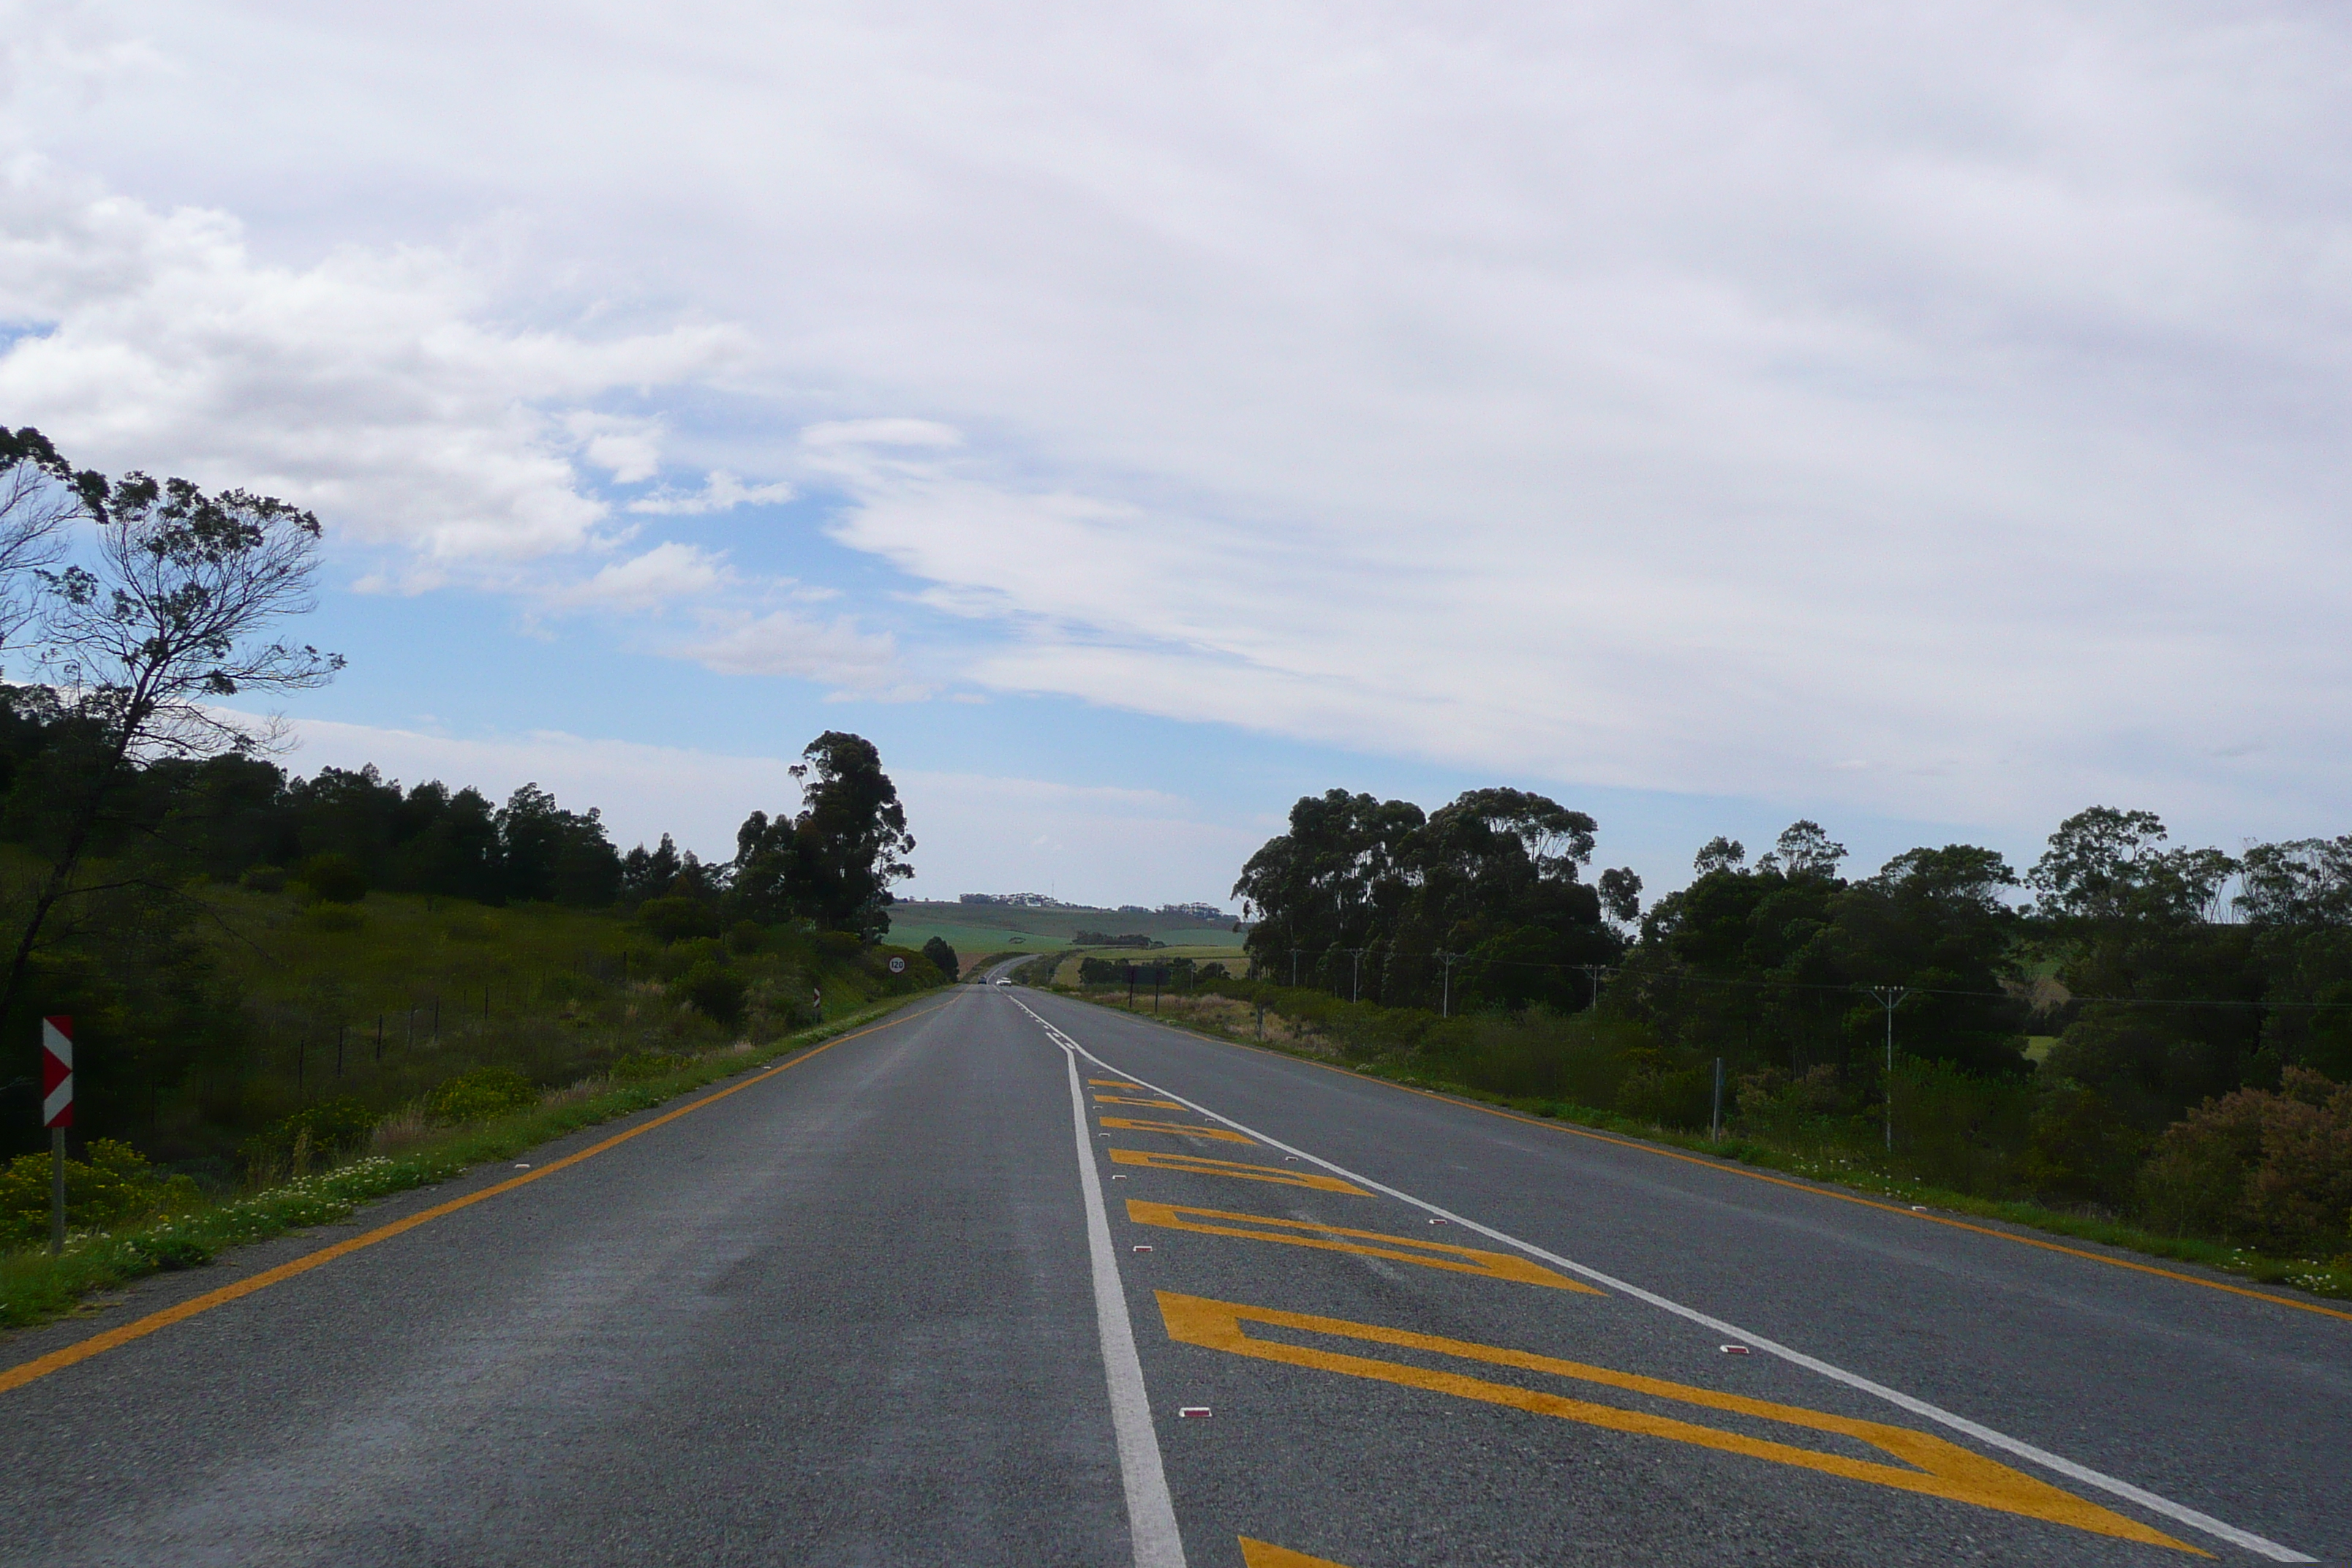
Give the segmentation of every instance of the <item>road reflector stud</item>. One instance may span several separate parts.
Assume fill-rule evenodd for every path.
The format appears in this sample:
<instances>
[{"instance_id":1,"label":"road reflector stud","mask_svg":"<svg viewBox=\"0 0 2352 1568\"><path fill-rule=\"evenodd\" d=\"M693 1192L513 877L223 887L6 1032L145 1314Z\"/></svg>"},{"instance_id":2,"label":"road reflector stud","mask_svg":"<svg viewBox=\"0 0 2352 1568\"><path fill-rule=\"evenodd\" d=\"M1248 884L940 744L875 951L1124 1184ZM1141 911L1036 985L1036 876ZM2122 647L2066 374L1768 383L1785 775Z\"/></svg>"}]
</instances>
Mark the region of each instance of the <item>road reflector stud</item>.
<instances>
[{"instance_id":1,"label":"road reflector stud","mask_svg":"<svg viewBox=\"0 0 2352 1568\"><path fill-rule=\"evenodd\" d=\"M530 1163L516 1163L513 1168L520 1170L527 1170L531 1168Z\"/></svg>"},{"instance_id":2,"label":"road reflector stud","mask_svg":"<svg viewBox=\"0 0 2352 1568\"><path fill-rule=\"evenodd\" d=\"M1924 1213L1928 1212L1926 1205L1916 1205L1911 1206L1911 1212L1917 1213Z\"/></svg>"},{"instance_id":3,"label":"road reflector stud","mask_svg":"<svg viewBox=\"0 0 2352 1568\"><path fill-rule=\"evenodd\" d=\"M1720 1347L1721 1352L1727 1355L1746 1356L1752 1353L1750 1348L1743 1345L1725 1344Z\"/></svg>"},{"instance_id":4,"label":"road reflector stud","mask_svg":"<svg viewBox=\"0 0 2352 1568\"><path fill-rule=\"evenodd\" d=\"M1153 1252L1153 1247L1150 1245L1138 1245L1133 1247L1132 1251L1139 1254L1144 1254Z\"/></svg>"},{"instance_id":5,"label":"road reflector stud","mask_svg":"<svg viewBox=\"0 0 2352 1568\"><path fill-rule=\"evenodd\" d=\"M1448 1223L1444 1218L1431 1218L1427 1223L1433 1226L1441 1226Z\"/></svg>"},{"instance_id":6,"label":"road reflector stud","mask_svg":"<svg viewBox=\"0 0 2352 1568\"><path fill-rule=\"evenodd\" d=\"M1114 1173L1110 1179L1114 1181L1125 1180L1128 1179L1126 1175L1118 1173Z\"/></svg>"},{"instance_id":7,"label":"road reflector stud","mask_svg":"<svg viewBox=\"0 0 2352 1568\"><path fill-rule=\"evenodd\" d=\"M1181 1419L1191 1419L1195 1418L1205 1419L1213 1417L1211 1407L1203 1405L1181 1406L1178 1413Z\"/></svg>"}]
</instances>

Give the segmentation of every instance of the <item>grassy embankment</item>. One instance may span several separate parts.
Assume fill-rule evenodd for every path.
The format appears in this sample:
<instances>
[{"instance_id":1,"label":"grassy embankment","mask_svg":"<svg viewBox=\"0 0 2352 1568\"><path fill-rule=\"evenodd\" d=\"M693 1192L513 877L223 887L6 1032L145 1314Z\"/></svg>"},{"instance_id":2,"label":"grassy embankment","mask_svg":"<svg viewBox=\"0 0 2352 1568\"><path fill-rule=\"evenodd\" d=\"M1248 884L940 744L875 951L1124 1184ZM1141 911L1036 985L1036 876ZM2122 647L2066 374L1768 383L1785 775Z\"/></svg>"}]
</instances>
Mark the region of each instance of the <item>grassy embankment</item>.
<instances>
[{"instance_id":1,"label":"grassy embankment","mask_svg":"<svg viewBox=\"0 0 2352 1568\"><path fill-rule=\"evenodd\" d=\"M545 1093L537 1104L499 1116L452 1126L404 1128L395 1142L401 1152L352 1156L318 1172L260 1184L244 1195L211 1202L184 1189L150 1212L103 1230L73 1233L61 1258L33 1250L0 1256L0 1328L22 1327L68 1311L84 1297L155 1272L201 1265L228 1247L348 1217L368 1201L454 1178L478 1162L503 1160L584 1127L628 1115L843 1034L883 1016L907 999L897 996L760 1047L745 1043L682 1062L665 1073L636 1080L593 1079Z\"/></svg>"},{"instance_id":2,"label":"grassy embankment","mask_svg":"<svg viewBox=\"0 0 2352 1568\"><path fill-rule=\"evenodd\" d=\"M1320 993L1296 993L1302 1005L1295 1015L1283 1011L1284 994L1272 988L1262 1023L1255 1002L1213 993L1161 995L1156 1020L1228 1041L1274 1049L1363 1076L1718 1159L1769 1169L1907 1205L1916 1205L2211 1268L2266 1284L2291 1286L2322 1297L2352 1299L2352 1259L2280 1257L2193 1236L2163 1234L2086 1205L2071 1211L2032 1201L1967 1192L1922 1173L1943 1150L1906 1161L1901 1145L1892 1158L1874 1142L1875 1123L1860 1119L1814 1119L1810 1125L1779 1128L1779 1137L1732 1121L1722 1140L1654 1119L1622 1114L1549 1095L1508 1093L1463 1081L1468 1076L1508 1078L1528 1071L1527 1061L1481 1062L1456 1053L1350 1048L1313 1015L1330 1007ZM1927 1121L1941 1109L1923 1102L1941 1086L1923 1079L1895 1097L1896 1121ZM1124 989L1077 990L1054 986L1097 1005L1126 1010ZM1479 1020L1460 1020L1465 1038L1475 1042ZM1150 1001L1139 998L1138 1012L1152 1013ZM1733 1104L1727 1092L1725 1115L1732 1120Z\"/></svg>"}]
</instances>

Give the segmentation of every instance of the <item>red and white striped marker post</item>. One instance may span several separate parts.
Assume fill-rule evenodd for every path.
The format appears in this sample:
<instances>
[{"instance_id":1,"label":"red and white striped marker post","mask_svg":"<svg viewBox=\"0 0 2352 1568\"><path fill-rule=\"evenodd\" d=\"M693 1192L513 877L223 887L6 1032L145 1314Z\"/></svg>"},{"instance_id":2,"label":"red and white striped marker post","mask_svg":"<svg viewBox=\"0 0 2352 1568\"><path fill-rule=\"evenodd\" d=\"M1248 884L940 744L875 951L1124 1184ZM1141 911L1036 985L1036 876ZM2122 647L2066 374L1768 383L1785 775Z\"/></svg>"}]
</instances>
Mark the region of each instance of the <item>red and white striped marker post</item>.
<instances>
[{"instance_id":1,"label":"red and white striped marker post","mask_svg":"<svg viewBox=\"0 0 2352 1568\"><path fill-rule=\"evenodd\" d=\"M53 1201L51 1250L54 1257L62 1253L66 1229L66 1129L72 1125L74 1096L72 1021L69 1016L49 1016L42 1019L42 1082L44 1123L51 1131L53 1163Z\"/></svg>"}]
</instances>

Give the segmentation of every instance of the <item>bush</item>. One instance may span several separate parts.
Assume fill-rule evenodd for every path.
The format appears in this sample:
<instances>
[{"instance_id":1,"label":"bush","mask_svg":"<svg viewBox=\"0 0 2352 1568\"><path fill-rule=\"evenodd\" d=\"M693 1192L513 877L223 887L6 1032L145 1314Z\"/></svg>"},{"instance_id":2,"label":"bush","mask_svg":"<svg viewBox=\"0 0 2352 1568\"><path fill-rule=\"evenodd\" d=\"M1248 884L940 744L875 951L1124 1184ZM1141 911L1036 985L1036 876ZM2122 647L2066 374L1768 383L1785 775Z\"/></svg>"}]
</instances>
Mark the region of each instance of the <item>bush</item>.
<instances>
[{"instance_id":1,"label":"bush","mask_svg":"<svg viewBox=\"0 0 2352 1568\"><path fill-rule=\"evenodd\" d=\"M159 1209L194 1205L198 1196L193 1183L183 1177L166 1177L154 1171L144 1156L127 1143L102 1138L89 1144L84 1159L66 1161L68 1221L70 1229L84 1230L110 1226ZM52 1156L45 1152L19 1155L0 1169L0 1247L21 1247L44 1242L49 1233L52 1196Z\"/></svg>"},{"instance_id":2,"label":"bush","mask_svg":"<svg viewBox=\"0 0 2352 1568\"><path fill-rule=\"evenodd\" d=\"M951 981L959 977L961 969L959 958L952 947L943 939L935 935L926 941L921 950L924 956L939 969L943 976Z\"/></svg>"},{"instance_id":3,"label":"bush","mask_svg":"<svg viewBox=\"0 0 2352 1568\"><path fill-rule=\"evenodd\" d=\"M2120 1206L2131 1194L2135 1174L2149 1142L2144 1133L2123 1118L2100 1092L2082 1084L2061 1078L2046 1082L2037 1080L2030 1130L2016 1168L2023 1188L2048 1201L2095 1202Z\"/></svg>"},{"instance_id":4,"label":"bush","mask_svg":"<svg viewBox=\"0 0 2352 1568\"><path fill-rule=\"evenodd\" d=\"M636 918L649 934L666 944L693 938L709 938L719 936L721 927L716 908L700 900L684 897L668 897L646 900L638 907Z\"/></svg>"},{"instance_id":5,"label":"bush","mask_svg":"<svg viewBox=\"0 0 2352 1568\"><path fill-rule=\"evenodd\" d=\"M318 931L342 933L362 930L366 924L366 918L360 910L346 904L331 904L322 902L312 907L300 916L300 922Z\"/></svg>"},{"instance_id":6,"label":"bush","mask_svg":"<svg viewBox=\"0 0 2352 1568\"><path fill-rule=\"evenodd\" d=\"M248 868L239 879L239 885L250 890L267 893L276 893L283 890L288 879L288 872L280 867L264 865Z\"/></svg>"},{"instance_id":7,"label":"bush","mask_svg":"<svg viewBox=\"0 0 2352 1568\"><path fill-rule=\"evenodd\" d=\"M263 1170L287 1161L301 1135L307 1133L307 1147L323 1153L352 1153L366 1146L379 1118L358 1100L346 1095L320 1102L279 1121L238 1146L249 1169Z\"/></svg>"},{"instance_id":8,"label":"bush","mask_svg":"<svg viewBox=\"0 0 2352 1568\"><path fill-rule=\"evenodd\" d=\"M295 875L316 900L328 903L347 904L362 901L368 889L366 876L357 862L348 856L333 852L313 855L300 863Z\"/></svg>"},{"instance_id":9,"label":"bush","mask_svg":"<svg viewBox=\"0 0 2352 1568\"><path fill-rule=\"evenodd\" d=\"M860 952L866 944L864 938L854 932L835 931L816 932L815 941L820 952L828 956L835 958L851 958Z\"/></svg>"},{"instance_id":10,"label":"bush","mask_svg":"<svg viewBox=\"0 0 2352 1568\"><path fill-rule=\"evenodd\" d=\"M2245 1089L2205 1102L2163 1133L2138 1182L2142 1209L2151 1223L2177 1233L2199 1231L2287 1253L2342 1248L2352 1219L2352 1086L2340 1085L2308 1068L2285 1068L2278 1092Z\"/></svg>"},{"instance_id":11,"label":"bush","mask_svg":"<svg viewBox=\"0 0 2352 1568\"><path fill-rule=\"evenodd\" d=\"M694 969L706 966L726 967L730 958L722 943L713 937L698 937L682 940L658 951L652 956L651 968L656 976L667 983L675 983Z\"/></svg>"},{"instance_id":12,"label":"bush","mask_svg":"<svg viewBox=\"0 0 2352 1568\"><path fill-rule=\"evenodd\" d=\"M611 1069L614 1079L623 1082L635 1082L666 1076L689 1064L692 1058L680 1055L640 1051L625 1056L614 1061Z\"/></svg>"},{"instance_id":13,"label":"bush","mask_svg":"<svg viewBox=\"0 0 2352 1568\"><path fill-rule=\"evenodd\" d=\"M730 951L739 955L751 955L761 952L766 943L766 934L761 926L751 921L744 920L737 922L728 932L727 942Z\"/></svg>"},{"instance_id":14,"label":"bush","mask_svg":"<svg viewBox=\"0 0 2352 1568\"><path fill-rule=\"evenodd\" d=\"M511 1068L483 1067L445 1081L428 1098L428 1108L437 1121L454 1123L488 1120L537 1104L540 1091L519 1072Z\"/></svg>"},{"instance_id":15,"label":"bush","mask_svg":"<svg viewBox=\"0 0 2352 1568\"><path fill-rule=\"evenodd\" d=\"M708 961L692 967L670 987L673 1000L690 1005L722 1025L731 1027L741 1019L749 985L740 974Z\"/></svg>"}]
</instances>

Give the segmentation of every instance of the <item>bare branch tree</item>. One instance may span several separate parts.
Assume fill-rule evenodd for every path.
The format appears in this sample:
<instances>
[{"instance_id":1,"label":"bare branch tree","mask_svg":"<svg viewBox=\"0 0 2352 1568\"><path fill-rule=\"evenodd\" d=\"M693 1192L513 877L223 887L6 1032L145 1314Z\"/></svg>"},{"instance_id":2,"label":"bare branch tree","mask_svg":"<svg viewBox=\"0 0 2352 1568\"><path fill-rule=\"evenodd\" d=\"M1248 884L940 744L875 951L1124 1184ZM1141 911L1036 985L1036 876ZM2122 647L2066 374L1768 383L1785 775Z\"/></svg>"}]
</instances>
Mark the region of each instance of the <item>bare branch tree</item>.
<instances>
[{"instance_id":1,"label":"bare branch tree","mask_svg":"<svg viewBox=\"0 0 2352 1568\"><path fill-rule=\"evenodd\" d=\"M224 712L214 705L222 700L323 685L342 666L341 657L262 637L272 623L315 608L313 587L320 528L315 515L277 500L234 489L209 498L191 482L131 473L108 489L82 487L99 527L93 565L42 572L43 664L90 747L91 764L68 812L55 860L26 919L0 996L0 1016L11 1006L49 914L65 896L110 798L140 762L251 752L278 740L278 724Z\"/></svg>"},{"instance_id":2,"label":"bare branch tree","mask_svg":"<svg viewBox=\"0 0 2352 1568\"><path fill-rule=\"evenodd\" d=\"M68 525L92 511L102 492L102 479L92 471L77 474L39 431L28 426L12 432L0 426L0 648L9 646L35 612L34 596L25 591L27 574L55 563L66 551Z\"/></svg>"}]
</instances>

